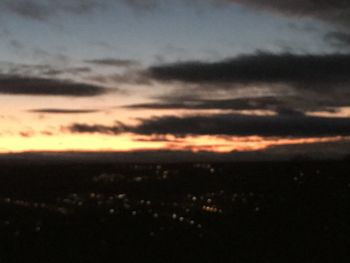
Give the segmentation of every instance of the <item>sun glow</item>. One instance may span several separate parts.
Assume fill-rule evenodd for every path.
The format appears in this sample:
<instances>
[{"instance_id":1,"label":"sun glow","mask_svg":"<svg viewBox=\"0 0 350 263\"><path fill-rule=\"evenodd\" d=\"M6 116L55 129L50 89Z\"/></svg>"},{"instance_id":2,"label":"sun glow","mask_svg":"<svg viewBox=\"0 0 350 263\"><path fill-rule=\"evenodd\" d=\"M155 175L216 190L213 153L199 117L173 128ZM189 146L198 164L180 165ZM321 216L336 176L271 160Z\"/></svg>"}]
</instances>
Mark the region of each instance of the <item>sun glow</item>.
<instances>
[{"instance_id":1,"label":"sun glow","mask_svg":"<svg viewBox=\"0 0 350 263\"><path fill-rule=\"evenodd\" d=\"M0 143L1 147L0 152L6 153L7 152L43 151L117 151L127 151L141 149L145 148L150 149L155 149L164 147L164 143L159 142L155 142L151 144L139 142L135 142L128 136L114 136L92 135L61 135L59 136L40 136L24 137L18 136L0 137Z\"/></svg>"}]
</instances>

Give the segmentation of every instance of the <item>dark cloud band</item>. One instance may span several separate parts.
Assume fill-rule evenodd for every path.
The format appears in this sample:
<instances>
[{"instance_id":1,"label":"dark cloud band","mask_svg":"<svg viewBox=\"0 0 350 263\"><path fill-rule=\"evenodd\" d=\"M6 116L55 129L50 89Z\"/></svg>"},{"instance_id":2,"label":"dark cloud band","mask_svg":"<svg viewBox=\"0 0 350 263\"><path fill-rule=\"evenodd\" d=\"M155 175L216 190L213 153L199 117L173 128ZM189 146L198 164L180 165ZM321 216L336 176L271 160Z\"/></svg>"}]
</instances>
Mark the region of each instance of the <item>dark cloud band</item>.
<instances>
[{"instance_id":1,"label":"dark cloud band","mask_svg":"<svg viewBox=\"0 0 350 263\"><path fill-rule=\"evenodd\" d=\"M68 128L70 131L76 133L93 133L116 134L124 132L128 132L141 135L161 135L168 134L177 136L198 135L212 135L249 136L284 137L312 137L335 136L346 136L350 135L350 118L335 118L313 117L300 115L254 116L242 115L222 114L220 115L200 115L180 117L170 116L159 117L141 120L141 124L134 126L123 126L117 125L113 126L109 126L82 124L75 124Z\"/></svg>"},{"instance_id":2,"label":"dark cloud band","mask_svg":"<svg viewBox=\"0 0 350 263\"><path fill-rule=\"evenodd\" d=\"M105 88L98 86L83 83L79 83L59 80L38 78L25 77L11 76L0 76L0 94L19 95L29 95L52 96L64 96L81 97L96 96L104 94L109 91Z\"/></svg>"},{"instance_id":3,"label":"dark cloud band","mask_svg":"<svg viewBox=\"0 0 350 263\"><path fill-rule=\"evenodd\" d=\"M297 87L309 85L320 87L318 84L333 84L341 84L350 82L350 54L314 55L273 54L269 53L259 53L252 55L244 55L234 58L216 62L195 61L182 63L177 63L155 66L149 68L149 74L152 78L163 81L179 81L189 83L226 83L241 84L264 83L278 83L293 84Z\"/></svg>"}]
</instances>

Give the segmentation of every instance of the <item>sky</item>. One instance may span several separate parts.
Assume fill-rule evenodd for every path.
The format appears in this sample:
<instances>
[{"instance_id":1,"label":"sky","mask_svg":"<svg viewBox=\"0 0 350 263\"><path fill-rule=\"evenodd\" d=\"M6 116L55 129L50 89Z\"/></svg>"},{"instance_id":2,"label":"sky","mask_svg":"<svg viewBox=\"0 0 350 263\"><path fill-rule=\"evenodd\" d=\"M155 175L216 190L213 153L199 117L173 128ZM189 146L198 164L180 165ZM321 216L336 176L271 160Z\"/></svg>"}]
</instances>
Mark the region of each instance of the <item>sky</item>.
<instances>
[{"instance_id":1,"label":"sky","mask_svg":"<svg viewBox=\"0 0 350 263\"><path fill-rule=\"evenodd\" d=\"M350 153L350 2L343 0L282 0L277 2L272 0L117 0L5 0L0 3L0 147L0 153L43 151L141 151L156 150L222 153L273 152L293 155L316 154L331 156Z\"/></svg>"}]
</instances>

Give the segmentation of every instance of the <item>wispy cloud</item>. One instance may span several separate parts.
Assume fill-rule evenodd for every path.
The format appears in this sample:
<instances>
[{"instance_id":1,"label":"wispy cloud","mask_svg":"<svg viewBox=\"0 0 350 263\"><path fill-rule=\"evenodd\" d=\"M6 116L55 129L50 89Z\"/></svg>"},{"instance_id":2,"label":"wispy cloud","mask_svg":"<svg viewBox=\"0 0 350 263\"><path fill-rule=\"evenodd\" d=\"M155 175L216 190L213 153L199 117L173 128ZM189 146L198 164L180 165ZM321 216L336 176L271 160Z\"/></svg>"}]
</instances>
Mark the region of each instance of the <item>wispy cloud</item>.
<instances>
[{"instance_id":1,"label":"wispy cloud","mask_svg":"<svg viewBox=\"0 0 350 263\"><path fill-rule=\"evenodd\" d=\"M140 65L140 62L139 62L135 60L124 59L106 58L102 58L104 59L99 59L85 60L86 63L102 66L120 67L125 68L135 67Z\"/></svg>"},{"instance_id":2,"label":"wispy cloud","mask_svg":"<svg viewBox=\"0 0 350 263\"><path fill-rule=\"evenodd\" d=\"M99 112L99 110L91 109L84 110L82 109L59 109L49 108L46 108L42 109L38 109L28 110L28 112L34 113L53 114L86 114Z\"/></svg>"}]
</instances>

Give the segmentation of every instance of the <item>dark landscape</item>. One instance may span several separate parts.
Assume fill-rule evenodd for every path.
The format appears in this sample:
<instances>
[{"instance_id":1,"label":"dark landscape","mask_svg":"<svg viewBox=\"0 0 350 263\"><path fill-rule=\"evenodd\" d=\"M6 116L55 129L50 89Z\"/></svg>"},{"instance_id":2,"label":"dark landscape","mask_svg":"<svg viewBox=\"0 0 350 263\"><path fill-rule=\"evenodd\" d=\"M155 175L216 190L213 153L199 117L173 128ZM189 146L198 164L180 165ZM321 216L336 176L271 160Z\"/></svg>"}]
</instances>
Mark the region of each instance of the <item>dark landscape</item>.
<instances>
[{"instance_id":1,"label":"dark landscape","mask_svg":"<svg viewBox=\"0 0 350 263\"><path fill-rule=\"evenodd\" d=\"M113 163L53 163L21 163L17 162L1 162L0 191L0 262L194 262L338 262L349 258L350 232L350 164L346 161L309 161L273 162L141 164Z\"/></svg>"}]
</instances>

